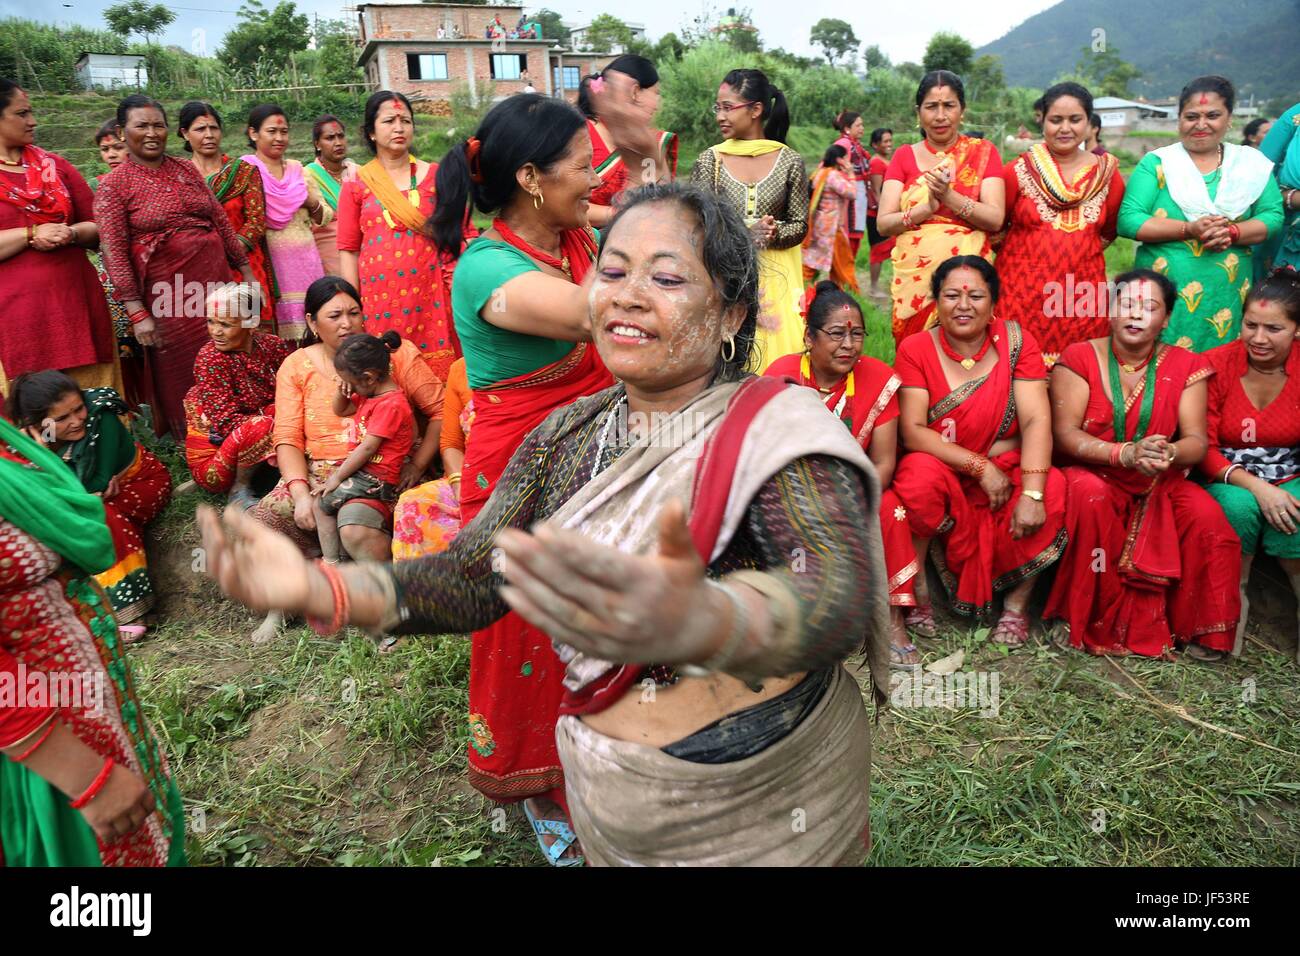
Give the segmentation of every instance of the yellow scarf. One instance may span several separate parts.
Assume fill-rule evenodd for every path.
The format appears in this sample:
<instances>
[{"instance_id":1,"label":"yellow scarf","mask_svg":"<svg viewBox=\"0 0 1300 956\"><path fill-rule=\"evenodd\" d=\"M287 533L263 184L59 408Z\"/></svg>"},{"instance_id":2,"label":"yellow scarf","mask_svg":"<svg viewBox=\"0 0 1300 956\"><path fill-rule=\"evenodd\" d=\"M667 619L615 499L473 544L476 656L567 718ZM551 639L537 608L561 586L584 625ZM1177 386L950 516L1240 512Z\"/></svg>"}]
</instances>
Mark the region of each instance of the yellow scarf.
<instances>
[{"instance_id":1,"label":"yellow scarf","mask_svg":"<svg viewBox=\"0 0 1300 956\"><path fill-rule=\"evenodd\" d=\"M723 154L741 156L759 156L785 148L785 144L766 139L744 140L728 139L712 147L715 152Z\"/></svg>"},{"instance_id":2,"label":"yellow scarf","mask_svg":"<svg viewBox=\"0 0 1300 956\"><path fill-rule=\"evenodd\" d=\"M417 190L411 190L410 196L404 194L394 186L387 172L375 158L368 162L360 169L358 177L373 193L390 217L399 221L407 229L420 230L426 220L418 208L419 194Z\"/></svg>"}]
</instances>

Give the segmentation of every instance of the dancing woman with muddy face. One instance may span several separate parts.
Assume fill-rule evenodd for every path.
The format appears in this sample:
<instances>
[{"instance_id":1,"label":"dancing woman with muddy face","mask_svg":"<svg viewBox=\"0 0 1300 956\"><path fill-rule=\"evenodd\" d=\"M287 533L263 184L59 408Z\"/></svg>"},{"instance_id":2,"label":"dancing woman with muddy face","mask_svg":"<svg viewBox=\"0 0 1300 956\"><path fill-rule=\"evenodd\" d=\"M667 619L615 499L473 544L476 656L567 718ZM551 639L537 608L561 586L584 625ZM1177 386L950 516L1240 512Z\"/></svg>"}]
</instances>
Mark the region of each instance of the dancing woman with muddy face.
<instances>
[{"instance_id":1,"label":"dancing woman with muddy face","mask_svg":"<svg viewBox=\"0 0 1300 956\"><path fill-rule=\"evenodd\" d=\"M855 438L808 389L743 375L754 342L758 305L756 250L737 212L710 196L675 184L636 190L605 236L590 296L593 341L618 384L554 412L522 442L485 507L444 554L394 565L312 566L286 540L229 512L224 529L210 508L199 514L212 573L227 594L256 608L277 607L311 616L328 632L348 623L372 629L448 633L484 626L512 608L552 636L567 666L557 735L572 820L587 860L594 864L823 864L864 859L868 837L870 727L858 685L840 665L846 655L865 643L878 702L885 693L885 579L876 513L880 485ZM808 832L791 835L790 807L807 809ZM805 557L796 574L789 556L798 547Z\"/></svg>"}]
</instances>

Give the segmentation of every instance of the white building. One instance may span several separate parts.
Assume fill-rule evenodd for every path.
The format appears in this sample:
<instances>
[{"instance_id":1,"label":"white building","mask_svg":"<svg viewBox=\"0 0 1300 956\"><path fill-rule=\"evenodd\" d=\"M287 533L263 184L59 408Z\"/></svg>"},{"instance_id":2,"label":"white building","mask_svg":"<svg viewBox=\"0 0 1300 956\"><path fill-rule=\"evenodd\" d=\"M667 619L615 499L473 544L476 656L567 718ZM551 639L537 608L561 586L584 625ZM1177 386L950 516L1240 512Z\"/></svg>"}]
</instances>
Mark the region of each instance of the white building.
<instances>
[{"instance_id":1,"label":"white building","mask_svg":"<svg viewBox=\"0 0 1300 956\"><path fill-rule=\"evenodd\" d=\"M144 88L149 81L144 57L140 55L83 52L75 64L74 71L80 86L85 89Z\"/></svg>"},{"instance_id":2,"label":"white building","mask_svg":"<svg viewBox=\"0 0 1300 956\"><path fill-rule=\"evenodd\" d=\"M565 24L570 30L569 47L576 51L583 51L592 49L587 40L587 32L590 27L590 23L575 27ZM633 39L645 41L646 37L646 30L644 24L629 22L625 21L625 25L630 29ZM601 51L615 54L621 54L626 52L621 44L611 44L609 51Z\"/></svg>"}]
</instances>

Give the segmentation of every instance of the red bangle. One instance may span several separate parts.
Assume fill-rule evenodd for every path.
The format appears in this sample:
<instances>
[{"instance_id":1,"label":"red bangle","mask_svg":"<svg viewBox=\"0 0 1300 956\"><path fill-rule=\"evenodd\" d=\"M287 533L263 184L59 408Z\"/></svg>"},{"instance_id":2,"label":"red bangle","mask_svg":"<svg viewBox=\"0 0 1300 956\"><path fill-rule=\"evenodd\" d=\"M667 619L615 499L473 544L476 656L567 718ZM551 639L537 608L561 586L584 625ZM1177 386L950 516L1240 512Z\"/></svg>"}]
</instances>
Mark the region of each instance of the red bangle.
<instances>
[{"instance_id":1,"label":"red bangle","mask_svg":"<svg viewBox=\"0 0 1300 956\"><path fill-rule=\"evenodd\" d=\"M53 731L56 721L52 718L48 723L44 731L35 742L20 754L20 755L10 758L14 763L19 763L31 756L46 740L50 736Z\"/></svg>"},{"instance_id":2,"label":"red bangle","mask_svg":"<svg viewBox=\"0 0 1300 956\"><path fill-rule=\"evenodd\" d=\"M1238 244L1240 237L1240 230L1239 226L1235 224L1229 225L1228 230L1230 237L1230 244Z\"/></svg>"},{"instance_id":3,"label":"red bangle","mask_svg":"<svg viewBox=\"0 0 1300 956\"><path fill-rule=\"evenodd\" d=\"M30 223L26 225L26 244L29 248L33 244L34 236L34 225Z\"/></svg>"},{"instance_id":4,"label":"red bangle","mask_svg":"<svg viewBox=\"0 0 1300 956\"><path fill-rule=\"evenodd\" d=\"M306 479L300 478L289 479L286 484L286 488L291 490L295 482L300 482L308 486L310 492L310 485Z\"/></svg>"},{"instance_id":5,"label":"red bangle","mask_svg":"<svg viewBox=\"0 0 1300 956\"><path fill-rule=\"evenodd\" d=\"M1109 465L1116 468L1119 464L1120 456L1122 452L1122 444L1118 443L1112 443L1109 453Z\"/></svg>"},{"instance_id":6,"label":"red bangle","mask_svg":"<svg viewBox=\"0 0 1300 956\"><path fill-rule=\"evenodd\" d=\"M347 623L350 609L350 601L340 572L336 565L319 560L315 562L318 569L323 573L330 585L333 599L333 616L328 622L318 619L309 618L308 622L319 635L326 636L336 633Z\"/></svg>"},{"instance_id":7,"label":"red bangle","mask_svg":"<svg viewBox=\"0 0 1300 956\"><path fill-rule=\"evenodd\" d=\"M129 313L128 318L130 322L133 326L152 317L146 309L139 309Z\"/></svg>"},{"instance_id":8,"label":"red bangle","mask_svg":"<svg viewBox=\"0 0 1300 956\"><path fill-rule=\"evenodd\" d=\"M98 793L104 786L114 765L113 758L108 757L99 773L86 790L75 800L70 805L72 809L80 809L87 805Z\"/></svg>"}]
</instances>

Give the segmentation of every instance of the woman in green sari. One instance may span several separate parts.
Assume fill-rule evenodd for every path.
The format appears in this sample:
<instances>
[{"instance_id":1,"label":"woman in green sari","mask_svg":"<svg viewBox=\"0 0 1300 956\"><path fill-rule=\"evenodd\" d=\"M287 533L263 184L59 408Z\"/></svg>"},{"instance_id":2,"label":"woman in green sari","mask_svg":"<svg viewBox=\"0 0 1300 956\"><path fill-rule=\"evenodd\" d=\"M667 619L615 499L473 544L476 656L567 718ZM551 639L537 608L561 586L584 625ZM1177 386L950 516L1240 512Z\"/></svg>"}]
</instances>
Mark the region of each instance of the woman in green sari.
<instances>
[{"instance_id":1,"label":"woman in green sari","mask_svg":"<svg viewBox=\"0 0 1300 956\"><path fill-rule=\"evenodd\" d=\"M115 553L115 561L95 578L106 591L125 641L140 638L146 630L139 622L153 609L155 597L147 567L142 529L164 508L171 494L171 478L162 462L135 440L120 419L128 409L116 392L108 388L80 390L70 377L54 369L17 377L12 384L7 408L9 418L66 461L86 491L101 498Z\"/></svg>"},{"instance_id":2,"label":"woman in green sari","mask_svg":"<svg viewBox=\"0 0 1300 956\"><path fill-rule=\"evenodd\" d=\"M1296 103L1275 121L1259 147L1260 151L1277 166L1276 177L1283 196L1284 224L1279 237L1270 244L1271 262L1265 264L1269 267L1285 266L1300 269L1300 103Z\"/></svg>"},{"instance_id":3,"label":"woman in green sari","mask_svg":"<svg viewBox=\"0 0 1300 956\"><path fill-rule=\"evenodd\" d=\"M357 178L360 166L347 157L348 143L343 125L336 117L326 114L318 118L313 125L312 136L316 159L304 167L305 175L317 185L323 199L337 215L342 185ZM324 226L313 226L312 230L326 275L340 275L340 257L337 241L338 225L337 216Z\"/></svg>"},{"instance_id":4,"label":"woman in green sari","mask_svg":"<svg viewBox=\"0 0 1300 956\"><path fill-rule=\"evenodd\" d=\"M1202 76L1185 86L1179 100L1179 142L1156 150L1143 157L1126 186L1118 221L1118 234L1140 241L1134 267L1148 268L1167 276L1178 290L1178 302L1163 335L1164 341L1198 352L1235 340L1239 332L1243 303L1252 283L1253 248L1278 232L1282 221L1281 197L1272 174L1274 164L1254 148L1223 142L1231 120L1235 94L1232 83L1222 76Z\"/></svg>"},{"instance_id":5,"label":"woman in green sari","mask_svg":"<svg viewBox=\"0 0 1300 956\"><path fill-rule=\"evenodd\" d=\"M86 492L74 473L51 451L0 418L0 664L0 685L21 689L15 706L0 707L0 864L11 866L155 866L185 864L183 807L161 747L145 721L107 599L90 577L113 564L114 550L101 499ZM46 690L58 688L59 699L53 702Z\"/></svg>"}]
</instances>

